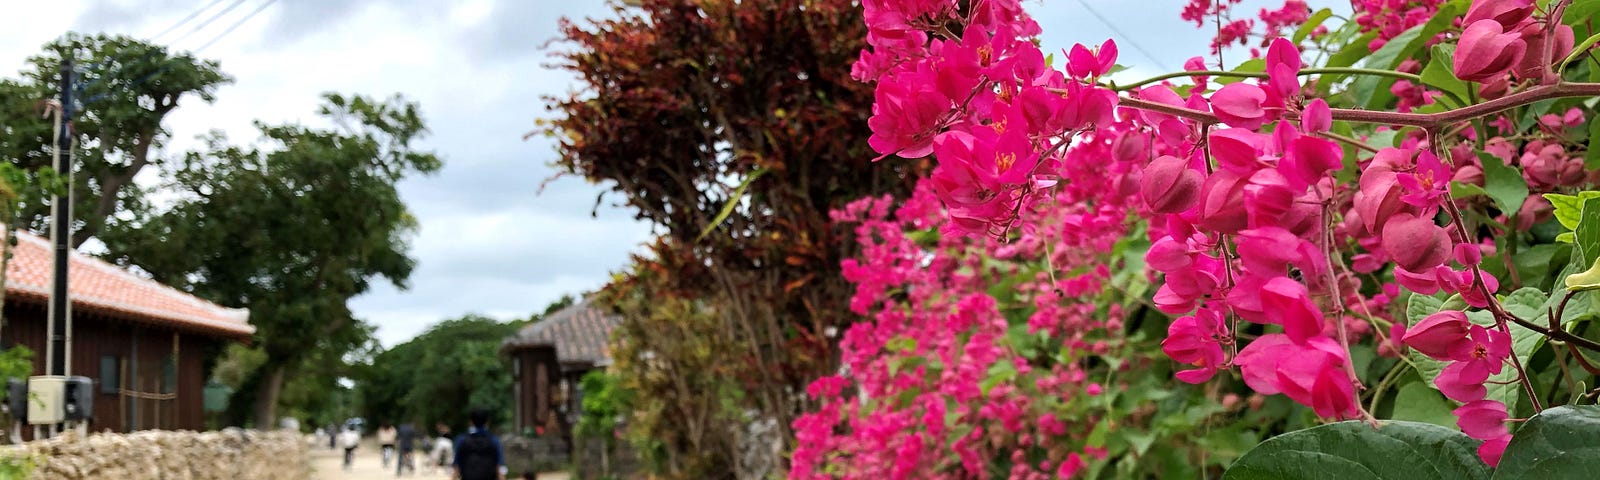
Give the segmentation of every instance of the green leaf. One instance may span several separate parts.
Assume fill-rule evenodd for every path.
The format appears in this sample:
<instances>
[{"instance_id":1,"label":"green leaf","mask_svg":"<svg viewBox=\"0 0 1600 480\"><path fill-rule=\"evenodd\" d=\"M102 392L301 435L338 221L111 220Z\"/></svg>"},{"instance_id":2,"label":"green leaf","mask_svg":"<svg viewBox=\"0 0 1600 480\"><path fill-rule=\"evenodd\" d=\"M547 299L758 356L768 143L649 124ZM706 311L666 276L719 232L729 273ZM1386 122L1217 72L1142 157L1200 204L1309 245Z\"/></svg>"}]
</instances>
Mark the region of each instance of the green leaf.
<instances>
[{"instance_id":1,"label":"green leaf","mask_svg":"<svg viewBox=\"0 0 1600 480\"><path fill-rule=\"evenodd\" d=\"M1574 242L1583 259L1582 265L1593 265L1600 256L1600 198L1590 198L1584 200L1580 213L1580 217L1575 232L1575 238Z\"/></svg>"},{"instance_id":2,"label":"green leaf","mask_svg":"<svg viewBox=\"0 0 1600 480\"><path fill-rule=\"evenodd\" d=\"M1376 38L1379 32L1372 31L1355 38L1336 53L1329 57L1326 67L1332 68L1339 67L1348 67L1365 58L1371 53L1369 46L1371 41ZM1317 83L1319 96L1327 96L1332 86L1339 83L1344 79L1346 75L1328 74L1322 76Z\"/></svg>"},{"instance_id":3,"label":"green leaf","mask_svg":"<svg viewBox=\"0 0 1600 480\"><path fill-rule=\"evenodd\" d=\"M1600 191L1580 191L1577 196L1551 193L1542 194L1554 206L1554 215L1563 227L1569 230L1576 229L1583 204L1587 200L1591 198L1600 198Z\"/></svg>"},{"instance_id":4,"label":"green leaf","mask_svg":"<svg viewBox=\"0 0 1600 480\"><path fill-rule=\"evenodd\" d=\"M1566 276L1563 282L1569 291L1584 291L1600 289L1600 262L1596 262L1586 271Z\"/></svg>"},{"instance_id":5,"label":"green leaf","mask_svg":"<svg viewBox=\"0 0 1600 480\"><path fill-rule=\"evenodd\" d=\"M1590 119L1588 129L1588 139L1587 150L1585 156L1585 167L1591 170L1600 169L1600 122Z\"/></svg>"},{"instance_id":6,"label":"green leaf","mask_svg":"<svg viewBox=\"0 0 1600 480\"><path fill-rule=\"evenodd\" d=\"M1412 382L1400 388L1394 402L1394 409L1391 415L1394 420L1403 420L1427 423L1450 428L1456 428L1457 419L1452 412L1455 408L1454 404L1433 388L1423 382Z\"/></svg>"},{"instance_id":7,"label":"green leaf","mask_svg":"<svg viewBox=\"0 0 1600 480\"><path fill-rule=\"evenodd\" d=\"M1292 432L1269 439L1245 454L1224 473L1223 480L1375 479L1384 480L1468 480L1489 478L1490 470L1475 455L1478 442L1453 429L1425 423L1404 421L1387 421L1378 430L1360 421L1346 421Z\"/></svg>"},{"instance_id":8,"label":"green leaf","mask_svg":"<svg viewBox=\"0 0 1600 480\"><path fill-rule=\"evenodd\" d=\"M1555 241L1565 243L1574 243L1575 233L1573 232L1565 232L1557 235L1554 239Z\"/></svg>"},{"instance_id":9,"label":"green leaf","mask_svg":"<svg viewBox=\"0 0 1600 480\"><path fill-rule=\"evenodd\" d=\"M1457 199L1480 195L1487 196L1488 194L1483 188L1474 184L1464 183L1452 181L1450 188L1451 195Z\"/></svg>"},{"instance_id":10,"label":"green leaf","mask_svg":"<svg viewBox=\"0 0 1600 480\"><path fill-rule=\"evenodd\" d=\"M1482 163L1485 176L1485 189L1489 195L1497 204L1503 213L1514 214L1519 211L1529 193L1528 185L1518 170L1514 167L1507 166L1499 157L1481 151L1477 153Z\"/></svg>"},{"instance_id":11,"label":"green leaf","mask_svg":"<svg viewBox=\"0 0 1600 480\"><path fill-rule=\"evenodd\" d=\"M1310 34L1333 14L1332 10L1328 8L1323 8L1310 16L1307 21L1298 28L1292 35L1292 42L1297 45L1301 43L1304 39L1308 38Z\"/></svg>"},{"instance_id":12,"label":"green leaf","mask_svg":"<svg viewBox=\"0 0 1600 480\"><path fill-rule=\"evenodd\" d=\"M1494 474L1493 479L1531 479L1550 480L1573 479L1593 479L1595 466L1600 464L1600 406L1558 406L1535 415L1518 428L1500 461L1498 469Z\"/></svg>"},{"instance_id":13,"label":"green leaf","mask_svg":"<svg viewBox=\"0 0 1600 480\"><path fill-rule=\"evenodd\" d=\"M731 215L743 197L745 192L754 181L762 176L767 172L767 168L760 168L748 175L732 193L716 217L708 224L696 238L697 242L703 239L713 231Z\"/></svg>"},{"instance_id":14,"label":"green leaf","mask_svg":"<svg viewBox=\"0 0 1600 480\"><path fill-rule=\"evenodd\" d=\"M1424 84L1448 93L1448 99L1453 102L1452 108L1463 107L1462 100L1468 98L1469 86L1455 76L1451 63L1453 56L1454 46L1447 44L1441 44L1433 46L1431 59L1421 72L1421 76Z\"/></svg>"},{"instance_id":15,"label":"green leaf","mask_svg":"<svg viewBox=\"0 0 1600 480\"><path fill-rule=\"evenodd\" d=\"M1563 18L1563 22L1569 25L1577 25L1587 22L1600 15L1600 0L1576 0L1570 4L1564 13Z\"/></svg>"}]
</instances>

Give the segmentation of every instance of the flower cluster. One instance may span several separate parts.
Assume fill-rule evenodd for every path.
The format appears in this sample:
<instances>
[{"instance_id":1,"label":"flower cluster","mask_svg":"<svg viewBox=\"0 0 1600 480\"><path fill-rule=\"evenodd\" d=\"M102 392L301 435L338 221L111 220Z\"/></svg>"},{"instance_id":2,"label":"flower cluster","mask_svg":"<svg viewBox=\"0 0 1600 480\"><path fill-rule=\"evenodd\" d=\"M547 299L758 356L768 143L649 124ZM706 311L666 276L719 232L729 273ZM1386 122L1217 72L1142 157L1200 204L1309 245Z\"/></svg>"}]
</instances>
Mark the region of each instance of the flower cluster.
<instances>
[{"instance_id":1,"label":"flower cluster","mask_svg":"<svg viewBox=\"0 0 1600 480\"><path fill-rule=\"evenodd\" d=\"M1533 16L1535 6L1533 0L1490 0L1473 3L1463 21L1465 25L1453 58L1454 73L1462 80L1484 83L1483 90L1488 98L1506 92L1508 84L1507 72L1516 79L1548 84L1558 81L1559 77L1551 67L1569 54L1574 47L1574 33L1571 27L1547 18Z\"/></svg>"},{"instance_id":2,"label":"flower cluster","mask_svg":"<svg viewBox=\"0 0 1600 480\"><path fill-rule=\"evenodd\" d=\"M1503 402L1485 399L1487 392L1484 384L1491 375L1500 373L1511 354L1511 339L1508 333L1473 324L1462 311L1447 310L1431 315L1411 328L1401 340L1409 347L1434 359L1450 362L1435 380L1436 385L1447 397L1465 404L1453 412L1458 416L1461 429L1471 437L1486 441L1479 447L1479 454L1491 465L1496 465L1511 437L1504 424L1508 415L1506 406Z\"/></svg>"},{"instance_id":3,"label":"flower cluster","mask_svg":"<svg viewBox=\"0 0 1600 480\"><path fill-rule=\"evenodd\" d=\"M1596 184L1600 174L1585 169L1577 134L1588 118L1580 107L1493 116L1476 125L1435 113L1406 114L1335 108L1313 93L1343 86L1302 84L1306 68L1299 46L1282 33L1307 21L1309 10L1300 0L1221 27L1212 49L1247 43L1253 28L1264 26L1261 72L1253 80L1192 76L1193 85L1137 83L1118 94L1107 81L1118 55L1115 42L1063 51L1064 68L1056 71L1036 44L1039 27L1015 1L868 0L865 4L869 46L854 68L856 78L877 84L870 143L881 157L932 158L937 167L910 200L866 199L836 214L836 222L854 226L863 258L844 263L844 274L858 287L852 308L872 321L851 327L842 340L845 371L811 386L823 409L794 424L801 440L794 456L796 478L836 475L900 478L984 477L988 459L1007 458L1011 479L1071 476L1104 452L1083 439L1097 414L1062 408L1115 387L1091 382L1091 366L1066 359L1102 354L1122 331L1122 306L1102 298L1118 274L1109 259L1119 243L1143 239L1149 308L1173 316L1160 350L1183 367L1172 376L1192 385L1232 376L1260 395L1281 395L1328 419L1374 418L1361 401L1363 385L1350 345L1372 336L1379 356L1423 355L1447 365L1425 379L1455 403L1459 429L1476 440L1485 463L1496 464L1509 441L1508 405L1488 394L1491 378L1513 368L1517 381L1526 381L1500 298L1502 277L1512 290L1524 286L1505 239L1551 220L1552 204L1537 194ZM1373 49L1427 21L1459 23L1429 41L1458 40L1450 66L1489 100L1521 89L1562 89L1554 67L1574 49L1573 31L1527 0L1478 0L1460 20L1436 19L1441 0L1364 0L1351 3ZM1418 59L1405 59L1391 88L1395 111L1438 112L1446 107ZM1405 296L1457 297L1462 304L1411 324L1398 310ZM1199 23L1224 16L1239 0L1191 0L1182 18ZM1029 337L1060 343L1063 357L1050 361L1023 352L1022 327ZM1380 125L1358 132L1334 119ZM1198 56L1184 65L1191 72L1207 69ZM1452 197L1452 182L1476 196ZM906 233L943 231L936 241ZM1503 186L1521 181L1529 194Z\"/></svg>"}]
</instances>

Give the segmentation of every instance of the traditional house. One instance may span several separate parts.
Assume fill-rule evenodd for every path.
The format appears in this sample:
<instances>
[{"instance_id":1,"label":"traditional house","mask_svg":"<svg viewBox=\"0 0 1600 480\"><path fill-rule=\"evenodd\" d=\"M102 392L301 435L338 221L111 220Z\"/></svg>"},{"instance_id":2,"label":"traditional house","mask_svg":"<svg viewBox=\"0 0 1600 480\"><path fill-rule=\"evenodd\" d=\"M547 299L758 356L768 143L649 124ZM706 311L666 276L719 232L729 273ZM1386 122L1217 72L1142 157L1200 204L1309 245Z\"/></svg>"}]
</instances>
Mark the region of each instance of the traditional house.
<instances>
[{"instance_id":1,"label":"traditional house","mask_svg":"<svg viewBox=\"0 0 1600 480\"><path fill-rule=\"evenodd\" d=\"M503 344L502 351L512 358L514 408L512 425L515 431L551 434L567 437L581 410L582 393L579 387L581 378L591 370L607 367L610 363L608 344L610 332L620 321L620 317L598 309L585 299L520 330Z\"/></svg>"},{"instance_id":2,"label":"traditional house","mask_svg":"<svg viewBox=\"0 0 1600 480\"><path fill-rule=\"evenodd\" d=\"M248 310L225 308L78 252L71 252L68 277L71 302L71 354L68 359L68 374L92 377L96 383L91 430L131 431L145 429L204 429L205 356L229 341L247 341L256 330L248 322ZM6 270L4 325L0 332L0 347L26 346L34 352L33 363L35 375L46 373L47 305L51 290L53 248L46 239L18 231L14 255Z\"/></svg>"}]
</instances>

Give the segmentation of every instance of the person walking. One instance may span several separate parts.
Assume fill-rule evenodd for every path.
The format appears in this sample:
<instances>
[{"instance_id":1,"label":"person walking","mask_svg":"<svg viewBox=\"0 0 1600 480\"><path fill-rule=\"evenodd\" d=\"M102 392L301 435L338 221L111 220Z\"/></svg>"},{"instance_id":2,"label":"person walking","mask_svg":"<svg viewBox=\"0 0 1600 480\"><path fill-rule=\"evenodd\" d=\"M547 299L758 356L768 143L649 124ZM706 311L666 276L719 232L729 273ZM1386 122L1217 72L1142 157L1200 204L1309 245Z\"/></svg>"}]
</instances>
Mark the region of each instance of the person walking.
<instances>
[{"instance_id":1,"label":"person walking","mask_svg":"<svg viewBox=\"0 0 1600 480\"><path fill-rule=\"evenodd\" d=\"M354 451L360 443L360 434L354 425L348 425L345 430L339 434L339 441L344 449L344 462L343 466L346 471L352 470Z\"/></svg>"},{"instance_id":2,"label":"person walking","mask_svg":"<svg viewBox=\"0 0 1600 480\"><path fill-rule=\"evenodd\" d=\"M391 458L395 451L397 432L395 427L384 421L380 426L376 432L376 438L381 448L383 468L388 468Z\"/></svg>"},{"instance_id":3,"label":"person walking","mask_svg":"<svg viewBox=\"0 0 1600 480\"><path fill-rule=\"evenodd\" d=\"M330 423L325 427L328 437L328 450L336 450L336 441L340 431L336 428L334 424Z\"/></svg>"},{"instance_id":4,"label":"person walking","mask_svg":"<svg viewBox=\"0 0 1600 480\"><path fill-rule=\"evenodd\" d=\"M450 430L449 426L442 422L436 423L436 431L438 435L434 440L429 454L429 458L427 463L429 472L438 471L443 471L448 468L453 457L454 444L450 436Z\"/></svg>"},{"instance_id":5,"label":"person walking","mask_svg":"<svg viewBox=\"0 0 1600 480\"><path fill-rule=\"evenodd\" d=\"M401 424L398 430L396 442L398 447L399 453L396 460L396 477L399 477L405 470L409 469L414 476L416 473L413 454L417 445L420 436L418 432L411 423Z\"/></svg>"},{"instance_id":6,"label":"person walking","mask_svg":"<svg viewBox=\"0 0 1600 480\"><path fill-rule=\"evenodd\" d=\"M469 415L471 426L466 434L457 437L455 445L455 474L453 478L460 480L505 480L507 471L505 466L503 449L500 440L489 431L487 410L478 409L472 411Z\"/></svg>"}]
</instances>

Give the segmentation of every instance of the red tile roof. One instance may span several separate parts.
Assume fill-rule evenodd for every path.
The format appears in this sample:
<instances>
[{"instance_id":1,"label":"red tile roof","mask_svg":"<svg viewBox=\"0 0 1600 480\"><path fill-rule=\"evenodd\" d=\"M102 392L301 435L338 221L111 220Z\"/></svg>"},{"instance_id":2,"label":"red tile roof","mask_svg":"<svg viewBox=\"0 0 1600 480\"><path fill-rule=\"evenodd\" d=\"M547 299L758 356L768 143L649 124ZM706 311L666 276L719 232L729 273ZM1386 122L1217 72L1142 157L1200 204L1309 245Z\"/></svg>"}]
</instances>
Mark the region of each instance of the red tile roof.
<instances>
[{"instance_id":1,"label":"red tile roof","mask_svg":"<svg viewBox=\"0 0 1600 480\"><path fill-rule=\"evenodd\" d=\"M90 256L72 250L69 263L69 290L74 312L89 312L140 323L157 325L234 339L248 338L256 329L248 323L248 310L223 307L147 278L142 277ZM18 242L12 259L7 268L6 286L7 300L47 303L51 291L53 248L46 239L24 232L17 232Z\"/></svg>"},{"instance_id":2,"label":"red tile roof","mask_svg":"<svg viewBox=\"0 0 1600 480\"><path fill-rule=\"evenodd\" d=\"M552 314L537 323L524 327L513 336L505 341L502 348L508 350L545 346L554 346L559 363L574 365L603 366L610 364L609 345L610 331L621 322L620 316L609 314L592 305L586 299Z\"/></svg>"}]
</instances>

